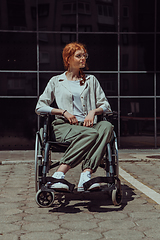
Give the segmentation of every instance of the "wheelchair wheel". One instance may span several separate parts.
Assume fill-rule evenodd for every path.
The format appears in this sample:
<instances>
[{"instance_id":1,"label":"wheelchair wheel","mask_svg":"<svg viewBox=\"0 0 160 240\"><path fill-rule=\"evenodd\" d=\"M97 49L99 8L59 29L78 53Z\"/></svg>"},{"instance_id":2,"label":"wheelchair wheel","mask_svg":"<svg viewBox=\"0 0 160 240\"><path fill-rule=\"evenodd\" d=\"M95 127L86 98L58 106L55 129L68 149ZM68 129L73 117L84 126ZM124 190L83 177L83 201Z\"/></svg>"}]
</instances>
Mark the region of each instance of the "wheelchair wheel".
<instances>
[{"instance_id":1,"label":"wheelchair wheel","mask_svg":"<svg viewBox=\"0 0 160 240\"><path fill-rule=\"evenodd\" d=\"M112 192L112 201L115 206L119 206L121 204L122 200L122 194L118 189L114 189Z\"/></svg>"},{"instance_id":2,"label":"wheelchair wheel","mask_svg":"<svg viewBox=\"0 0 160 240\"><path fill-rule=\"evenodd\" d=\"M52 192L43 191L39 190L36 195L36 203L41 207L45 208L49 207L53 204L54 200L54 193Z\"/></svg>"},{"instance_id":3,"label":"wheelchair wheel","mask_svg":"<svg viewBox=\"0 0 160 240\"><path fill-rule=\"evenodd\" d=\"M42 165L42 152L40 140L37 132L36 135L35 150L35 191L37 192L40 188L40 184L39 177L40 179L39 172L39 166ZM41 139L42 139L43 129L44 128L41 128L39 134Z\"/></svg>"},{"instance_id":4,"label":"wheelchair wheel","mask_svg":"<svg viewBox=\"0 0 160 240\"><path fill-rule=\"evenodd\" d=\"M112 192L112 201L115 206L119 206L122 202L122 195L123 195L121 187L121 182L119 179L117 180L116 189L115 188Z\"/></svg>"}]
</instances>

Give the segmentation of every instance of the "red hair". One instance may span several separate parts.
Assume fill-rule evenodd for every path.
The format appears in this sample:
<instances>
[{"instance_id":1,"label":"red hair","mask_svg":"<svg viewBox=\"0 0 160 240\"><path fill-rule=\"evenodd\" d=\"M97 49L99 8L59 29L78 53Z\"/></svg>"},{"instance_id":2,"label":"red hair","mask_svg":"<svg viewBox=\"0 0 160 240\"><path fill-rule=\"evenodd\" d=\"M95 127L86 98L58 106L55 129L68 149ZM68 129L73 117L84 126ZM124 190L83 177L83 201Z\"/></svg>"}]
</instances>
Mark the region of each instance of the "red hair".
<instances>
[{"instance_id":1,"label":"red hair","mask_svg":"<svg viewBox=\"0 0 160 240\"><path fill-rule=\"evenodd\" d=\"M69 68L69 64L68 61L71 56L73 56L76 51L79 50L83 49L86 54L87 52L87 51L84 44L75 42L74 42L67 44L64 48L62 53L63 61L65 69L68 69ZM83 85L85 83L86 79L85 80L85 75L82 69L80 69L80 76L83 80L80 81L80 85ZM87 70L88 68L86 64Z\"/></svg>"}]
</instances>

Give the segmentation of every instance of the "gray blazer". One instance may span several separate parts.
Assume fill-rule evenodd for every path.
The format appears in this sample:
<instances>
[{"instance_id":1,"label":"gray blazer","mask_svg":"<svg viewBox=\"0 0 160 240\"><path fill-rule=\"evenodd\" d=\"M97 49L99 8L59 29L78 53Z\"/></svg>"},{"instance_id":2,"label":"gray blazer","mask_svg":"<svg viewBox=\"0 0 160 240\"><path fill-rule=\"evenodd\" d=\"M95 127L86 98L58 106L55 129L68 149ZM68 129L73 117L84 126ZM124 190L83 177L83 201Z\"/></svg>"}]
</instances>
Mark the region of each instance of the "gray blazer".
<instances>
[{"instance_id":1,"label":"gray blazer","mask_svg":"<svg viewBox=\"0 0 160 240\"><path fill-rule=\"evenodd\" d=\"M43 93L39 98L38 102L36 106L36 110L37 114L39 114L37 110L42 107L50 106L55 99L57 105L59 109L63 109L68 111L69 113L73 114L73 108L72 93L70 89L68 81L65 76L66 71L63 74L52 77L48 83ZM97 79L94 75L88 75L90 74L86 75L86 81L80 95L81 100L84 113L87 117L89 111L100 107L103 109L104 113L107 112L111 112L111 108L109 103ZM98 122L97 121L97 116L95 116L94 123ZM63 117L57 115L56 118L61 118Z\"/></svg>"}]
</instances>

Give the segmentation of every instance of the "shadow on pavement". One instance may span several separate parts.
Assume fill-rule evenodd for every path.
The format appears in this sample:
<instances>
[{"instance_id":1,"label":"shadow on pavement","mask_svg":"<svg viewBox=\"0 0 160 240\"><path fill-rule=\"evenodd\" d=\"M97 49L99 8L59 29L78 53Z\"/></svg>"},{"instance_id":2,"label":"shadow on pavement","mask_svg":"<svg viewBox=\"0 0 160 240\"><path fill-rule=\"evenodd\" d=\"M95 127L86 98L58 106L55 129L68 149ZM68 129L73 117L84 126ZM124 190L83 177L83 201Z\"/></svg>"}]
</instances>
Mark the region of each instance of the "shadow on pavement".
<instances>
[{"instance_id":1,"label":"shadow on pavement","mask_svg":"<svg viewBox=\"0 0 160 240\"><path fill-rule=\"evenodd\" d=\"M91 192L80 193L76 192L74 193L60 194L56 194L55 201L52 207L54 207L48 211L55 213L53 212L75 213L83 212L86 209L91 212L105 212L118 211L122 211L128 203L129 202L134 200L134 196L135 194L133 190L135 190L126 185L122 185L122 190L123 194L122 201L121 205L117 206L113 206L111 194L108 192L104 192L98 191L90 193Z\"/></svg>"}]
</instances>

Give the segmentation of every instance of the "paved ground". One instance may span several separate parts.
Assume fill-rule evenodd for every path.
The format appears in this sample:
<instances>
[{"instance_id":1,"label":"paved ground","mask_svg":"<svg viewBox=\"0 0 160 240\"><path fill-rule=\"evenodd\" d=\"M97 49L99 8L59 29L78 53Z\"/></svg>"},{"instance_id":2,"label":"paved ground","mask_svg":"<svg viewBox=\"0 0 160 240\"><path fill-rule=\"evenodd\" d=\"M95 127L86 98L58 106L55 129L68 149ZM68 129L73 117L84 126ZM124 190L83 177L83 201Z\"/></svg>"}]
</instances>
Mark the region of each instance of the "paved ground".
<instances>
[{"instance_id":1,"label":"paved ground","mask_svg":"<svg viewBox=\"0 0 160 240\"><path fill-rule=\"evenodd\" d=\"M123 199L122 205L117 207L113 206L111 199L107 194L98 193L69 195L66 199L62 199L62 204L56 201L52 207L48 208L39 208L35 201L34 176L34 151L2 151L0 154L0 162L1 160L0 170L0 240L32 240L59 239L82 240L94 239L102 240L106 239L113 240L139 240L143 239L148 240L160 240L159 230L160 222L160 206L136 189L129 183L122 179ZM160 193L159 181L160 177L160 150L119 150L120 167L125 170L137 179L151 188ZM73 183L78 183L80 172L80 166L69 171L66 175L66 179ZM98 175L102 176L104 173L100 167L94 176ZM61 155L57 153L54 159L59 159Z\"/></svg>"}]
</instances>

